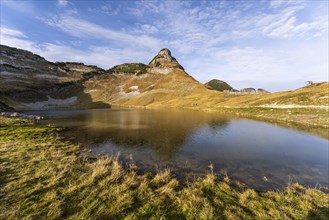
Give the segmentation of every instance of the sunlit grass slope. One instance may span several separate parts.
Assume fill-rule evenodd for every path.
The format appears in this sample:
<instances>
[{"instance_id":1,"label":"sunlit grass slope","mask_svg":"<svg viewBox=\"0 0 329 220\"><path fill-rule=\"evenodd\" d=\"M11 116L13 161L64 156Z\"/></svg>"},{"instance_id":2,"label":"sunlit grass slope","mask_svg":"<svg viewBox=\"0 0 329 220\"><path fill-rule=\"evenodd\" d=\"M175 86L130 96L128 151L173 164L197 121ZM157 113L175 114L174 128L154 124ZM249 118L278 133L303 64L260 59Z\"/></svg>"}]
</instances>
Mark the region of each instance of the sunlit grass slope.
<instances>
[{"instance_id":1,"label":"sunlit grass slope","mask_svg":"<svg viewBox=\"0 0 329 220\"><path fill-rule=\"evenodd\" d=\"M95 91L90 94L93 100L126 107L168 108L182 108L199 110L214 111L236 114L246 117L250 117L262 119L267 119L316 127L329 127L329 83L327 82L313 84L296 90L266 94L258 94L236 95L207 89L207 88L180 69L174 69L171 73L166 75L158 74L143 74L138 76L134 75L119 74L98 76L86 82L84 86L90 91Z\"/></svg>"},{"instance_id":2,"label":"sunlit grass slope","mask_svg":"<svg viewBox=\"0 0 329 220\"><path fill-rule=\"evenodd\" d=\"M208 89L190 76L182 70L176 68L170 73L165 75L161 74L144 74L140 75L114 74L107 74L95 77L83 84L89 91L93 91L90 95L97 101L107 102L112 104L123 105L158 107L186 107L205 108L228 107L259 106L264 106L268 105L280 107L282 105L319 106L329 106L329 83L327 82L313 84L296 90L266 94L253 94L237 95Z\"/></svg>"},{"instance_id":3,"label":"sunlit grass slope","mask_svg":"<svg viewBox=\"0 0 329 220\"><path fill-rule=\"evenodd\" d=\"M132 161L124 166L120 164L116 156L108 157L99 157L79 156L80 148L65 141L59 136L56 128L37 126L26 120L18 119L11 119L0 117L0 219L326 219L329 214L329 195L314 188L305 188L297 184L293 184L281 191L256 192L252 189L247 189L240 185L233 189L229 179L219 180L214 175L209 174L204 178L191 182L183 184L177 181L167 169L154 175L147 174L143 175L137 174L137 168Z\"/></svg>"}]
</instances>

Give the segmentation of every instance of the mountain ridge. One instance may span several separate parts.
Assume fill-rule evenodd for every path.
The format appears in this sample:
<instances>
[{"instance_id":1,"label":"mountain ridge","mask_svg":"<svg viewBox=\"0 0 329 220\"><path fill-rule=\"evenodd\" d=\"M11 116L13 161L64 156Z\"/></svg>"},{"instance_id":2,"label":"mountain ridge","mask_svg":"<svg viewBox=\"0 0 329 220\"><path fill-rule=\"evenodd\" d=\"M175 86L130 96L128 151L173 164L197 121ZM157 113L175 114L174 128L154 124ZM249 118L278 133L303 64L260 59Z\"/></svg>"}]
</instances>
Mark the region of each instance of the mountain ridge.
<instances>
[{"instance_id":1,"label":"mountain ridge","mask_svg":"<svg viewBox=\"0 0 329 220\"><path fill-rule=\"evenodd\" d=\"M141 63L128 63L117 65L106 71L98 67L75 62L50 62L40 56L24 50L1 45L1 52L0 97L5 103L18 109L43 109L67 107L73 108L94 107L94 103L98 103L97 106L102 107L108 107L111 103L122 104L139 95L146 95L148 100L157 100L156 94L162 93L163 91L190 90L197 88L205 89L202 84L185 72L183 67L178 62L171 54L170 50L164 48L150 61L149 65ZM149 103L153 101L145 101L142 103ZM26 70L26 64L28 64L28 69ZM36 60L41 62L34 62Z\"/></svg>"},{"instance_id":2,"label":"mountain ridge","mask_svg":"<svg viewBox=\"0 0 329 220\"><path fill-rule=\"evenodd\" d=\"M104 70L98 67L74 62L64 62L52 63L41 57L30 52L1 45L0 62L0 99L3 104L19 110L36 109L69 108L106 108L112 105L127 106L135 106L153 108L171 107L176 108L213 109L228 106L236 107L247 106L287 104L300 105L319 105L328 106L328 82L313 85L297 90L267 94L242 94L237 95L208 89L208 88L190 76L172 55L169 49L163 49L152 59L148 65L140 63L127 63L115 66L108 70Z\"/></svg>"}]
</instances>

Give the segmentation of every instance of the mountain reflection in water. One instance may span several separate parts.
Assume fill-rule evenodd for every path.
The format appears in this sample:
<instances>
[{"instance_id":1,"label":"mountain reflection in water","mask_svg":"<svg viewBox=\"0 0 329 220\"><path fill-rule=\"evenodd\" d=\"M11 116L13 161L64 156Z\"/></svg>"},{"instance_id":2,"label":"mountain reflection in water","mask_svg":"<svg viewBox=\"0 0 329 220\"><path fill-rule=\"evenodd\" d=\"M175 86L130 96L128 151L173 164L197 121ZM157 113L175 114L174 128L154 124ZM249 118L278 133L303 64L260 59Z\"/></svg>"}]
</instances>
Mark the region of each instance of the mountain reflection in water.
<instances>
[{"instance_id":1,"label":"mountain reflection in water","mask_svg":"<svg viewBox=\"0 0 329 220\"><path fill-rule=\"evenodd\" d=\"M217 114L194 111L164 110L112 110L56 111L32 112L54 119L56 126L71 127L63 134L69 138L76 137L75 141L86 146L92 150L92 155L120 153L120 158L124 163L128 161L132 155L134 161L142 171L153 171L169 167L176 176L181 179L189 179L207 174L210 162L214 165L216 174L226 172L231 179L240 181L257 189L266 189L286 186L291 181L297 181L302 184L312 186L319 184L328 186L328 140L295 130L273 125L268 123L245 119L234 118ZM264 182L264 177L269 180Z\"/></svg>"}]
</instances>

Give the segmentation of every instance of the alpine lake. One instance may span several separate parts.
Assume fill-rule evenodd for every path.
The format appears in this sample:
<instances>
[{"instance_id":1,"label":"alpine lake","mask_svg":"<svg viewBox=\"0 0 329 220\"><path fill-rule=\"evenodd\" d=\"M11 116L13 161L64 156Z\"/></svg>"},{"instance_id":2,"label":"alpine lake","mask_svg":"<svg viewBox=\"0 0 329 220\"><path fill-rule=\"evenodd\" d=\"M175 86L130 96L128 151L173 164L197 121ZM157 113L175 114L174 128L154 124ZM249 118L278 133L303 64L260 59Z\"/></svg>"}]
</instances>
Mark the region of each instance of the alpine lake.
<instances>
[{"instance_id":1,"label":"alpine lake","mask_svg":"<svg viewBox=\"0 0 329 220\"><path fill-rule=\"evenodd\" d=\"M221 177L228 176L231 180L240 182L257 190L279 189L295 182L311 187L329 186L328 173L328 139L306 132L265 122L208 112L184 110L118 109L93 109L91 110L63 110L27 111L26 114L40 115L46 118L42 123L51 123L51 126L66 128L60 133L68 140L81 145L90 150L81 154L96 155L118 155L121 162L125 165L132 163L137 165L139 172L144 173L148 172L153 173L160 170L169 169L174 177L181 181L197 179L211 172Z\"/></svg>"}]
</instances>

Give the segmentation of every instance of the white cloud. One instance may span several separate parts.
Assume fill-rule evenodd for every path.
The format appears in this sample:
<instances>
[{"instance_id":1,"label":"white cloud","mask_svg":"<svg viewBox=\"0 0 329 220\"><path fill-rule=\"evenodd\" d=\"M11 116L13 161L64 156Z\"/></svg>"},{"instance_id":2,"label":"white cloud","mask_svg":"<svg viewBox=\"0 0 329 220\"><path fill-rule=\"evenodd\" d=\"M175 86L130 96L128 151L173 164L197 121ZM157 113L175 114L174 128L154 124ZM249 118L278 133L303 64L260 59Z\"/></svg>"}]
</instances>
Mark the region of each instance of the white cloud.
<instances>
[{"instance_id":1,"label":"white cloud","mask_svg":"<svg viewBox=\"0 0 329 220\"><path fill-rule=\"evenodd\" d=\"M68 0L58 0L57 5L59 7L64 7L68 4Z\"/></svg>"},{"instance_id":2,"label":"white cloud","mask_svg":"<svg viewBox=\"0 0 329 220\"><path fill-rule=\"evenodd\" d=\"M319 81L327 79L328 67L328 53L326 49L328 45L328 14L312 12L315 16L307 15L311 3L306 4L302 1L247 1L238 3L230 1L210 1L197 3L188 1L139 1L129 4L132 8L125 8L121 5L108 2L100 7L100 13L110 15L108 22L92 22L84 18L82 13L76 9L70 13L66 10L44 22L65 34L71 43L57 43L39 44L27 38L25 34L16 30L6 30L4 41L12 45L30 50L43 56L51 61L78 61L97 65L106 68L125 62L142 62L147 63L160 48L167 47L172 50L173 54L189 73L195 78L204 82L214 78L226 80L235 84L238 88L251 86L267 88L263 84L275 87L275 83L286 81L297 84L308 80ZM120 19L124 17L131 22L128 27L123 25L121 29L115 27L113 19ZM74 48L82 48L88 43L88 48L80 49Z\"/></svg>"},{"instance_id":3,"label":"white cloud","mask_svg":"<svg viewBox=\"0 0 329 220\"><path fill-rule=\"evenodd\" d=\"M131 45L152 49L157 48L161 48L162 42L155 38L145 35L135 34L131 34L103 27L94 23L81 19L79 19L69 15L65 15L45 21L49 25L55 27L64 32L76 37L83 39L89 38L106 40L110 40L113 42L111 43Z\"/></svg>"},{"instance_id":4,"label":"white cloud","mask_svg":"<svg viewBox=\"0 0 329 220\"><path fill-rule=\"evenodd\" d=\"M159 32L158 28L157 28L154 26L150 24L144 24L140 26L141 32L144 33L149 34L153 34Z\"/></svg>"},{"instance_id":5,"label":"white cloud","mask_svg":"<svg viewBox=\"0 0 329 220\"><path fill-rule=\"evenodd\" d=\"M116 7L111 4L111 2L105 2L107 3L96 7L92 7L87 10L96 14L102 13L110 16L115 16L121 13L122 7L119 5L116 6Z\"/></svg>"},{"instance_id":6,"label":"white cloud","mask_svg":"<svg viewBox=\"0 0 329 220\"><path fill-rule=\"evenodd\" d=\"M322 34L328 27L328 18L315 17L303 22L299 19L298 14L304 10L305 6L304 1L274 1L270 3L272 6L276 5L274 10L268 10L268 4L254 1L249 1L230 7L227 6L228 2L223 1L219 2L207 2L206 4L196 7L189 4L191 2L181 2L177 1L169 2L147 2L138 3L133 9L143 15L153 15L160 19L152 24L162 33L172 38L169 40L186 42L197 50L201 48L208 47L217 46L222 43L234 40L249 39L260 37L283 39L291 38L316 37ZM258 10L247 11L258 6ZM191 50L181 50L189 52Z\"/></svg>"},{"instance_id":7,"label":"white cloud","mask_svg":"<svg viewBox=\"0 0 329 220\"><path fill-rule=\"evenodd\" d=\"M22 32L18 30L10 28L5 27L1 27L0 30L0 43L4 45L10 46L18 48L22 48L28 50L33 51L36 47L32 41L28 40L26 35Z\"/></svg>"},{"instance_id":8,"label":"white cloud","mask_svg":"<svg viewBox=\"0 0 329 220\"><path fill-rule=\"evenodd\" d=\"M303 8L299 7L289 7L279 13L275 14L270 14L259 16L257 25L262 29L262 33L266 36L276 38L292 38L316 36L314 33L322 33L328 29L328 20L323 17L316 17L313 21L307 22L298 22L296 13Z\"/></svg>"},{"instance_id":9,"label":"white cloud","mask_svg":"<svg viewBox=\"0 0 329 220\"><path fill-rule=\"evenodd\" d=\"M284 7L288 5L299 5L304 4L305 1L303 0L271 0L270 3L270 8L277 9L281 7Z\"/></svg>"},{"instance_id":10,"label":"white cloud","mask_svg":"<svg viewBox=\"0 0 329 220\"><path fill-rule=\"evenodd\" d=\"M35 7L29 2L25 1L21 1L5 0L6 1L1 1L1 12L2 10L6 10L5 7L7 7L16 11L17 13L26 14L34 15L36 10L35 11Z\"/></svg>"},{"instance_id":11,"label":"white cloud","mask_svg":"<svg viewBox=\"0 0 329 220\"><path fill-rule=\"evenodd\" d=\"M17 37L26 38L26 35L20 31L17 30L4 27L0 27L0 29L1 33L0 31L1 36L13 36Z\"/></svg>"},{"instance_id":12,"label":"white cloud","mask_svg":"<svg viewBox=\"0 0 329 220\"><path fill-rule=\"evenodd\" d=\"M107 69L115 65L127 62L147 62L151 60L150 53L146 51L137 51L129 47L125 47L118 49L110 47L90 46L87 50L83 49L76 49L70 46L57 42L56 44L52 43L45 43L39 44L34 42L30 39L21 31L9 28L1 28L1 44L9 46L27 50L42 56L49 61L55 62L60 61L66 62L70 61L75 62L83 62L86 64L90 64L99 66L103 68Z\"/></svg>"},{"instance_id":13,"label":"white cloud","mask_svg":"<svg viewBox=\"0 0 329 220\"><path fill-rule=\"evenodd\" d=\"M233 86L238 89L245 87L259 87L275 91L299 88L305 81L310 80L315 82L324 81L328 81L328 52L326 48L328 48L328 40L324 37L317 41L310 41L306 44L301 45L299 42L293 42L277 48L275 46L267 48L244 47L224 48L213 48L205 51L205 56L201 56L190 58L184 58L181 63L183 63L186 71L202 82L206 82L212 79L220 79L232 83Z\"/></svg>"}]
</instances>

